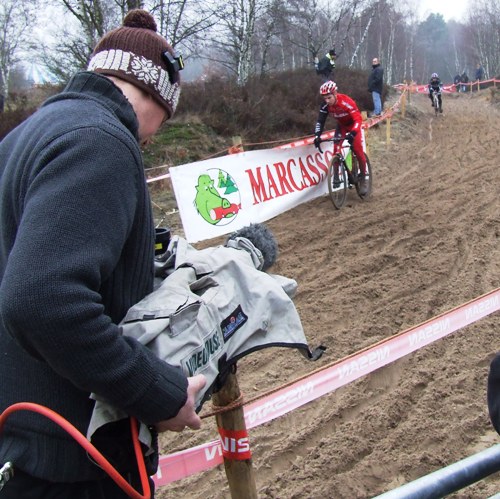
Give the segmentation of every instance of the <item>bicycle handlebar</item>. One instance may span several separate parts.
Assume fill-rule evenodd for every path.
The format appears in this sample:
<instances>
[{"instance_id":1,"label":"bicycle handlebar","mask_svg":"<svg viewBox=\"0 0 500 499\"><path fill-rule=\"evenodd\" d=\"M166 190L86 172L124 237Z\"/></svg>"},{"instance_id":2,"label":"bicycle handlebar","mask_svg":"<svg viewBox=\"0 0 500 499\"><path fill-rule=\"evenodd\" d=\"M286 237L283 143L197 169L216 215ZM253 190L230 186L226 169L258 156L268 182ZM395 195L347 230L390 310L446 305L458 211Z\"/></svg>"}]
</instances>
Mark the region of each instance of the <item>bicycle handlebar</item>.
<instances>
[{"instance_id":1,"label":"bicycle handlebar","mask_svg":"<svg viewBox=\"0 0 500 499\"><path fill-rule=\"evenodd\" d=\"M317 147L320 153L323 153L322 148L321 150L320 144L323 142L328 142L341 143L345 140L346 140L347 135L342 135L344 136L335 136L330 138L324 139L323 139L320 137L319 143ZM351 143L350 146L351 147L352 147Z\"/></svg>"},{"instance_id":2,"label":"bicycle handlebar","mask_svg":"<svg viewBox=\"0 0 500 499\"><path fill-rule=\"evenodd\" d=\"M320 142L341 142L345 140L346 140L347 135L343 135L345 136L335 137L335 136L331 138L325 139L321 139L320 137Z\"/></svg>"}]
</instances>

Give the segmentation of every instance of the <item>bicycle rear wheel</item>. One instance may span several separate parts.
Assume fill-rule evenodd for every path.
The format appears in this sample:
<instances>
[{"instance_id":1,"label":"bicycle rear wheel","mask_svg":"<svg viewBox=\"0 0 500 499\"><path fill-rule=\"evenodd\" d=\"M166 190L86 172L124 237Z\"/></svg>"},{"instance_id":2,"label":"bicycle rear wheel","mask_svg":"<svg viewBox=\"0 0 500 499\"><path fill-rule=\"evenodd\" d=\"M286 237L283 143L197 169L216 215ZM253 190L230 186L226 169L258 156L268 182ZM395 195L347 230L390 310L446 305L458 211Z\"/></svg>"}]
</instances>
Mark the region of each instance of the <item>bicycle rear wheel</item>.
<instances>
[{"instance_id":1,"label":"bicycle rear wheel","mask_svg":"<svg viewBox=\"0 0 500 499\"><path fill-rule=\"evenodd\" d=\"M345 203L347 196L348 182L344 163L336 154L332 159L328 171L327 179L329 192L331 201L336 209L341 209Z\"/></svg>"},{"instance_id":2,"label":"bicycle rear wheel","mask_svg":"<svg viewBox=\"0 0 500 499\"><path fill-rule=\"evenodd\" d=\"M366 199L371 196L372 190L372 180L373 178L371 165L368 157L365 152L366 170L365 179L368 184L368 188L365 195L360 193L360 187L359 180L355 185L358 196L362 199ZM359 163L357 158L353 154L353 169L356 168L358 172L358 179L359 177Z\"/></svg>"}]
</instances>

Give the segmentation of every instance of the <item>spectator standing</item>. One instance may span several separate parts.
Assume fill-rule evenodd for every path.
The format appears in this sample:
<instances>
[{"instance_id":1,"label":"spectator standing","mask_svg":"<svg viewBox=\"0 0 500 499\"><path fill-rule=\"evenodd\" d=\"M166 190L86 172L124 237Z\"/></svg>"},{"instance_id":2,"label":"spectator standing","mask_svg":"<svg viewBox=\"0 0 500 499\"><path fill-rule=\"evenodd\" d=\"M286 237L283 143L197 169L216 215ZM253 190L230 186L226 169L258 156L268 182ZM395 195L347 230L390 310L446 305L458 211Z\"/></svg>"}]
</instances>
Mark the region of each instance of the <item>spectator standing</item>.
<instances>
[{"instance_id":1,"label":"spectator standing","mask_svg":"<svg viewBox=\"0 0 500 499\"><path fill-rule=\"evenodd\" d=\"M369 77L368 82L368 90L372 95L374 107L373 116L380 116L382 112L382 102L383 80L383 69L378 58L374 58L372 62L372 70Z\"/></svg>"},{"instance_id":2,"label":"spectator standing","mask_svg":"<svg viewBox=\"0 0 500 499\"><path fill-rule=\"evenodd\" d=\"M476 67L475 76L475 81L478 83L477 88L478 90L482 88L480 84L480 80L481 82L484 78L484 70L480 63L478 63Z\"/></svg>"},{"instance_id":3,"label":"spectator standing","mask_svg":"<svg viewBox=\"0 0 500 499\"><path fill-rule=\"evenodd\" d=\"M466 92L467 90L467 85L465 84L469 83L469 78L465 70L464 71L461 76L462 90L462 92Z\"/></svg>"},{"instance_id":4,"label":"spectator standing","mask_svg":"<svg viewBox=\"0 0 500 499\"><path fill-rule=\"evenodd\" d=\"M316 59L315 63L316 73L323 77L324 81L329 81L327 80L333 79L334 71L336 64L335 65L336 53L335 48L333 48L320 59Z\"/></svg>"},{"instance_id":5,"label":"spectator standing","mask_svg":"<svg viewBox=\"0 0 500 499\"><path fill-rule=\"evenodd\" d=\"M158 32L154 18L145 10L131 10L125 17L122 26L104 35L95 48L87 71L76 73L61 93L51 98L0 142L0 380L0 412L17 402L34 402L59 413L82 433L86 435L94 405L91 393L149 426L154 448L157 432L200 427L201 421L194 408L196 394L205 384L204 376L187 377L179 370L160 360L155 353L134 339L122 335L119 325L129 308L153 290L154 270L154 223L140 148L175 111L180 93L180 72L182 61ZM115 499L128 497L73 438L47 418L21 410L6 421L0 440L0 466L9 461L14 464L14 476L6 483L0 494L3 499ZM135 488L141 487L128 425L117 425L111 435L97 447ZM157 470L158 450L145 458L149 475Z\"/></svg>"},{"instance_id":6,"label":"spectator standing","mask_svg":"<svg viewBox=\"0 0 500 499\"><path fill-rule=\"evenodd\" d=\"M478 63L476 67L475 75L475 79L476 81L480 81L484 79L484 70L480 63Z\"/></svg>"},{"instance_id":7,"label":"spectator standing","mask_svg":"<svg viewBox=\"0 0 500 499\"><path fill-rule=\"evenodd\" d=\"M460 92L461 89L460 88L461 77L460 74L456 74L454 78L454 82L455 88L457 92Z\"/></svg>"}]
</instances>

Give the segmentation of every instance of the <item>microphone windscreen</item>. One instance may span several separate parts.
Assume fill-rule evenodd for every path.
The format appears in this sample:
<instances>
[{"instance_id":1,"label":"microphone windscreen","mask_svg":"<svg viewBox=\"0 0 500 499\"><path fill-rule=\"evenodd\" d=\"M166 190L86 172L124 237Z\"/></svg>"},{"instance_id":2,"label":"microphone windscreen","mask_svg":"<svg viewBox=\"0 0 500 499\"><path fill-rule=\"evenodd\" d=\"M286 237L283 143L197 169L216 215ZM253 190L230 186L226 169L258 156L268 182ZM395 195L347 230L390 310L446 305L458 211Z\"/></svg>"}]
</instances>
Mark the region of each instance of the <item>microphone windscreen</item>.
<instances>
[{"instance_id":1,"label":"microphone windscreen","mask_svg":"<svg viewBox=\"0 0 500 499\"><path fill-rule=\"evenodd\" d=\"M277 242L272 232L263 224L259 223L255 223L244 227L230 234L228 240L234 239L238 237L243 237L249 240L255 247L261 251L264 261L262 270L265 271L274 264L278 256L278 247Z\"/></svg>"}]
</instances>

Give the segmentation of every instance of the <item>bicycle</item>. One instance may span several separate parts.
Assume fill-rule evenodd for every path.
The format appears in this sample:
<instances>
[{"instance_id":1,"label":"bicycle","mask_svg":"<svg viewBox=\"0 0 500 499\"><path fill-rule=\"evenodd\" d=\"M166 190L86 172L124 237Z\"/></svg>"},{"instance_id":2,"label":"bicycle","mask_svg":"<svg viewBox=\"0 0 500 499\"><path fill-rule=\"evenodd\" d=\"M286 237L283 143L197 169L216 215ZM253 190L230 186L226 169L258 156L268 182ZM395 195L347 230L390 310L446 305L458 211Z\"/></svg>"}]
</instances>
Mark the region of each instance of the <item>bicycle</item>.
<instances>
[{"instance_id":1,"label":"bicycle","mask_svg":"<svg viewBox=\"0 0 500 499\"><path fill-rule=\"evenodd\" d=\"M433 99L433 106L435 110L435 114L437 117L438 113L442 113L442 108L440 104L439 97L441 95L441 91L436 91L434 90L432 95Z\"/></svg>"},{"instance_id":2,"label":"bicycle","mask_svg":"<svg viewBox=\"0 0 500 499\"><path fill-rule=\"evenodd\" d=\"M333 157L328 167L327 179L330 198L335 208L339 210L343 207L347 198L347 191L354 186L359 197L364 200L370 196L372 191L372 171L370 162L368 157L365 152L366 169L365 178L368 184L366 194L360 193L359 176L359 166L358 161L350 145L344 136L321 140L321 142L326 142L343 143L339 150Z\"/></svg>"}]
</instances>

